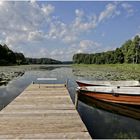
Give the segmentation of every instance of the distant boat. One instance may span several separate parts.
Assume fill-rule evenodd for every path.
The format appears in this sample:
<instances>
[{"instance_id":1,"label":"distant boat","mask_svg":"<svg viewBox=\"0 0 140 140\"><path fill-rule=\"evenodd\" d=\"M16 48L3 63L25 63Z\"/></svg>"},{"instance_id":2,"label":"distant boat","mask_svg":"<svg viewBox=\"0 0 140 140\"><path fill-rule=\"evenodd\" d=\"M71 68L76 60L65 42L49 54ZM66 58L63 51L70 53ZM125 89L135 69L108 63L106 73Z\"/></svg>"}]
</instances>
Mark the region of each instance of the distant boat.
<instances>
[{"instance_id":1,"label":"distant boat","mask_svg":"<svg viewBox=\"0 0 140 140\"><path fill-rule=\"evenodd\" d=\"M129 87L140 87L140 82L138 81L133 80L131 81L94 81L80 80L76 80L77 83L80 87L85 86L116 86L120 87L118 86Z\"/></svg>"},{"instance_id":2,"label":"distant boat","mask_svg":"<svg viewBox=\"0 0 140 140\"><path fill-rule=\"evenodd\" d=\"M87 96L90 97L100 100L108 102L124 104L131 105L140 105L140 87L119 87L121 88L110 86L111 87L103 86L86 86L84 87L78 87L77 90L78 92Z\"/></svg>"}]
</instances>

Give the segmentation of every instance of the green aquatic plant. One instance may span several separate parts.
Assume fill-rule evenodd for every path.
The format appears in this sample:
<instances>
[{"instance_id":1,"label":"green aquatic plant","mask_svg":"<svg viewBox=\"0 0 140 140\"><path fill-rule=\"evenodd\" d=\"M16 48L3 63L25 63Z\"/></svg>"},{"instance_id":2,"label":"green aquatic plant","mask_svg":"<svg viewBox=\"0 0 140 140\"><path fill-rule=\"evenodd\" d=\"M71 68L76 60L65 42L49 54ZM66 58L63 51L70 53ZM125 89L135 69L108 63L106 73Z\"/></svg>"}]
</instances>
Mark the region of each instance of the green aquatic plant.
<instances>
[{"instance_id":1,"label":"green aquatic plant","mask_svg":"<svg viewBox=\"0 0 140 140\"><path fill-rule=\"evenodd\" d=\"M134 132L117 132L119 133L115 133L114 136L115 139L138 139L138 137L136 133Z\"/></svg>"},{"instance_id":2,"label":"green aquatic plant","mask_svg":"<svg viewBox=\"0 0 140 140\"><path fill-rule=\"evenodd\" d=\"M73 74L77 76L81 76L86 78L89 77L92 79L103 80L140 80L140 64L113 64L107 65L109 64L101 65L96 65L92 64L92 65L83 64L77 65L78 64L74 65L73 66Z\"/></svg>"}]
</instances>

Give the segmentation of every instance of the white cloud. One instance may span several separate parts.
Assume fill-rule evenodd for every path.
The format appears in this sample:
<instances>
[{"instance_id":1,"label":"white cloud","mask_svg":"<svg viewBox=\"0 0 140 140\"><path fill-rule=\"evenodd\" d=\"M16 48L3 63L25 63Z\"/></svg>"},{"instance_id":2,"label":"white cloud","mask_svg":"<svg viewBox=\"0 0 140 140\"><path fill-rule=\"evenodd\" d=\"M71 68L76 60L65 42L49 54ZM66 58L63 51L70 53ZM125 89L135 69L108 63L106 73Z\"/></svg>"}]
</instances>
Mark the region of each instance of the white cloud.
<instances>
[{"instance_id":1,"label":"white cloud","mask_svg":"<svg viewBox=\"0 0 140 140\"><path fill-rule=\"evenodd\" d=\"M34 32L29 32L28 39L30 41L40 41L44 39L45 37L43 32L41 31L32 31Z\"/></svg>"},{"instance_id":2,"label":"white cloud","mask_svg":"<svg viewBox=\"0 0 140 140\"><path fill-rule=\"evenodd\" d=\"M65 36L62 40L63 42L68 43L72 43L76 41L77 39L77 37L72 35L69 35Z\"/></svg>"},{"instance_id":3,"label":"white cloud","mask_svg":"<svg viewBox=\"0 0 140 140\"><path fill-rule=\"evenodd\" d=\"M77 53L93 53L98 52L101 48L102 45L99 43L95 41L89 40L82 40L76 43L71 45L71 50L69 50L69 51L71 55Z\"/></svg>"},{"instance_id":4,"label":"white cloud","mask_svg":"<svg viewBox=\"0 0 140 140\"><path fill-rule=\"evenodd\" d=\"M119 16L121 13L121 11L117 10L119 11L115 11L115 15Z\"/></svg>"},{"instance_id":5,"label":"white cloud","mask_svg":"<svg viewBox=\"0 0 140 140\"><path fill-rule=\"evenodd\" d=\"M49 55L48 49L46 48L40 48L38 51L38 57L43 57L41 58L45 57L48 57Z\"/></svg>"},{"instance_id":6,"label":"white cloud","mask_svg":"<svg viewBox=\"0 0 140 140\"><path fill-rule=\"evenodd\" d=\"M84 12L82 10L76 9L75 12L76 16L79 17L83 17L84 16Z\"/></svg>"},{"instance_id":7,"label":"white cloud","mask_svg":"<svg viewBox=\"0 0 140 140\"><path fill-rule=\"evenodd\" d=\"M13 50L23 50L28 56L37 57L41 56L45 57L51 57L63 60L67 59L67 60L71 58L74 53L79 52L91 53L97 51L101 48L101 44L100 44L95 41L90 40L84 35L93 31L96 27L100 25L101 22L107 19L120 15L122 11L121 12L116 2L112 2L107 4L104 10L100 12L98 17L94 12L90 16L84 11L79 9L75 9L75 15L74 19L70 22L66 23L61 19L54 16L55 8L52 4L48 4L44 2L42 5L34 0L26 2L12 1L6 2L0 1L0 33L1 31L0 40L3 42L7 43L8 46L13 47ZM131 13L132 9L133 8L125 3L120 6L126 10ZM57 48L49 49L56 44ZM54 45L45 45L50 42ZM35 54L32 53L34 50ZM37 45L39 47L39 51L38 49ZM43 43L47 43L44 45ZM101 35L104 36L104 34ZM28 43L28 48L27 46Z\"/></svg>"},{"instance_id":8,"label":"white cloud","mask_svg":"<svg viewBox=\"0 0 140 140\"><path fill-rule=\"evenodd\" d=\"M0 6L4 5L3 4L3 1L0 1Z\"/></svg>"},{"instance_id":9,"label":"white cloud","mask_svg":"<svg viewBox=\"0 0 140 140\"><path fill-rule=\"evenodd\" d=\"M90 53L88 52L93 53L95 50L96 52L96 48L97 49L102 45L98 43L91 40L82 40L81 42L80 40L79 46L79 50L80 48L81 52L85 52Z\"/></svg>"},{"instance_id":10,"label":"white cloud","mask_svg":"<svg viewBox=\"0 0 140 140\"><path fill-rule=\"evenodd\" d=\"M125 10L127 11L128 15L128 16L133 15L134 11L133 7L131 7L133 6L127 3L122 3L121 5L124 9Z\"/></svg>"},{"instance_id":11,"label":"white cloud","mask_svg":"<svg viewBox=\"0 0 140 140\"><path fill-rule=\"evenodd\" d=\"M5 42L7 45L15 50L16 48L16 44L18 44L19 42L19 44L27 40L27 36L24 34L19 35L18 33L13 33L15 34L12 34L8 36L5 38Z\"/></svg>"},{"instance_id":12,"label":"white cloud","mask_svg":"<svg viewBox=\"0 0 140 140\"><path fill-rule=\"evenodd\" d=\"M75 30L77 32L82 32L87 31L91 29L94 29L96 26L96 15L89 16L85 15L85 14L82 10L76 9L75 11L76 17L74 23L72 25L73 30Z\"/></svg>"},{"instance_id":13,"label":"white cloud","mask_svg":"<svg viewBox=\"0 0 140 140\"><path fill-rule=\"evenodd\" d=\"M57 20L53 20L50 25L49 31L46 36L47 36L48 39L57 40L57 39L65 43L73 43L77 41L78 41L79 37L81 34L82 33L87 32L91 29L94 29L96 26L96 17L95 15L91 16L86 16L84 12L82 10L76 9L75 12L76 16L73 22L69 24L66 24L61 21L60 22L57 18Z\"/></svg>"},{"instance_id":14,"label":"white cloud","mask_svg":"<svg viewBox=\"0 0 140 140\"><path fill-rule=\"evenodd\" d=\"M36 1L37 0L30 0L30 2L34 4Z\"/></svg>"},{"instance_id":15,"label":"white cloud","mask_svg":"<svg viewBox=\"0 0 140 140\"><path fill-rule=\"evenodd\" d=\"M65 60L71 60L73 56L73 54L78 53L94 53L99 51L100 49L101 51L101 44L97 42L90 40L82 40L76 43L71 44L68 48L63 48L63 49L59 47L55 49L51 50L49 50L49 52L48 56L49 56L55 59L63 60L67 61Z\"/></svg>"},{"instance_id":16,"label":"white cloud","mask_svg":"<svg viewBox=\"0 0 140 140\"><path fill-rule=\"evenodd\" d=\"M48 32L46 36L48 39L55 40L59 40L61 42L68 43L72 43L77 40L77 36L78 32L74 30L75 29L70 26L72 25L66 24L58 20L53 21L55 20L53 20L50 24L50 27Z\"/></svg>"},{"instance_id":17,"label":"white cloud","mask_svg":"<svg viewBox=\"0 0 140 140\"><path fill-rule=\"evenodd\" d=\"M28 41L39 40L42 38L44 34L42 33L41 28L43 25L44 23L47 27L50 21L46 20L50 18L50 14L54 11L54 7L49 4L50 5L46 5L43 7L39 6L36 2L15 2L9 1L11 2L3 2L0 9L0 21L1 19L0 26L0 31L5 33L7 35L5 39L5 42L10 43L7 45L12 45L12 43L16 44L17 43L15 42L20 43L19 41L25 41L26 38ZM42 8L46 8L46 9L43 13Z\"/></svg>"},{"instance_id":18,"label":"white cloud","mask_svg":"<svg viewBox=\"0 0 140 140\"><path fill-rule=\"evenodd\" d=\"M96 16L94 15L90 16L84 15L86 14L82 11L78 9L76 9L75 12L76 15L75 20L68 24L65 24L65 23L57 19L58 20L52 20L51 24L50 22L50 27L48 32L46 36L48 39L57 40L62 41L60 42L69 43L67 44L73 43L79 40L79 38L81 34L82 33L90 31L90 30L95 28L96 26Z\"/></svg>"},{"instance_id":19,"label":"white cloud","mask_svg":"<svg viewBox=\"0 0 140 140\"><path fill-rule=\"evenodd\" d=\"M65 35L67 31L66 30L67 27L66 26L63 22L57 21L53 21L50 23L50 27L49 30L47 34L48 39L60 39Z\"/></svg>"},{"instance_id":20,"label":"white cloud","mask_svg":"<svg viewBox=\"0 0 140 140\"><path fill-rule=\"evenodd\" d=\"M56 59L66 61L72 60L73 54L76 52L72 49L74 48L68 47L70 48L63 48L65 49L58 48L51 51L50 52L50 57Z\"/></svg>"},{"instance_id":21,"label":"white cloud","mask_svg":"<svg viewBox=\"0 0 140 140\"><path fill-rule=\"evenodd\" d=\"M42 11L47 15L45 16L48 16L54 12L55 8L55 7L50 4L46 5L43 5L42 9L41 7Z\"/></svg>"},{"instance_id":22,"label":"white cloud","mask_svg":"<svg viewBox=\"0 0 140 140\"><path fill-rule=\"evenodd\" d=\"M100 22L107 18L111 18L109 17L113 16L113 14L115 14L116 9L116 5L111 3L110 2L107 6L106 4L106 9L100 13L98 20Z\"/></svg>"}]
</instances>

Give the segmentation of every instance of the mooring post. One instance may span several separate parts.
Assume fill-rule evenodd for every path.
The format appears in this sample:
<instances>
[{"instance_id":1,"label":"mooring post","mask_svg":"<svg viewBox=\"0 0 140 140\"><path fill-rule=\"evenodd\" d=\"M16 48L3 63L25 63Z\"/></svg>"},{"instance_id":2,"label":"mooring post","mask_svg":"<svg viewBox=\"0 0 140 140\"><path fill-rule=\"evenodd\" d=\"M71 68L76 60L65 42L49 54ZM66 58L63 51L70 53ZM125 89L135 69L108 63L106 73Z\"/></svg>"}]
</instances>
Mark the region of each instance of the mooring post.
<instances>
[{"instance_id":1,"label":"mooring post","mask_svg":"<svg viewBox=\"0 0 140 140\"><path fill-rule=\"evenodd\" d=\"M80 92L76 91L75 98L75 107L77 110L78 106L78 99L79 93Z\"/></svg>"},{"instance_id":2,"label":"mooring post","mask_svg":"<svg viewBox=\"0 0 140 140\"><path fill-rule=\"evenodd\" d=\"M66 86L67 89L68 85L68 78L66 81L65 87Z\"/></svg>"}]
</instances>

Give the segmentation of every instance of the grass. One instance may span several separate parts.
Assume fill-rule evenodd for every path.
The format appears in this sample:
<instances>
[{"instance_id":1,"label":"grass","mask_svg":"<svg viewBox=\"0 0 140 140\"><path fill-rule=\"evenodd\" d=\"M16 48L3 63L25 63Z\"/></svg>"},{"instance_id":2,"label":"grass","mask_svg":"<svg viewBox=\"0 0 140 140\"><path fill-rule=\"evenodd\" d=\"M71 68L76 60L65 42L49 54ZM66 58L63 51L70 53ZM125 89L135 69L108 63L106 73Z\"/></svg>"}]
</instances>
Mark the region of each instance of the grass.
<instances>
[{"instance_id":1,"label":"grass","mask_svg":"<svg viewBox=\"0 0 140 140\"><path fill-rule=\"evenodd\" d=\"M104 64L100 65L94 64L75 64L71 67L73 67L73 71L76 76L80 76L88 78L89 77L94 79L107 80L140 80L140 64Z\"/></svg>"}]
</instances>

